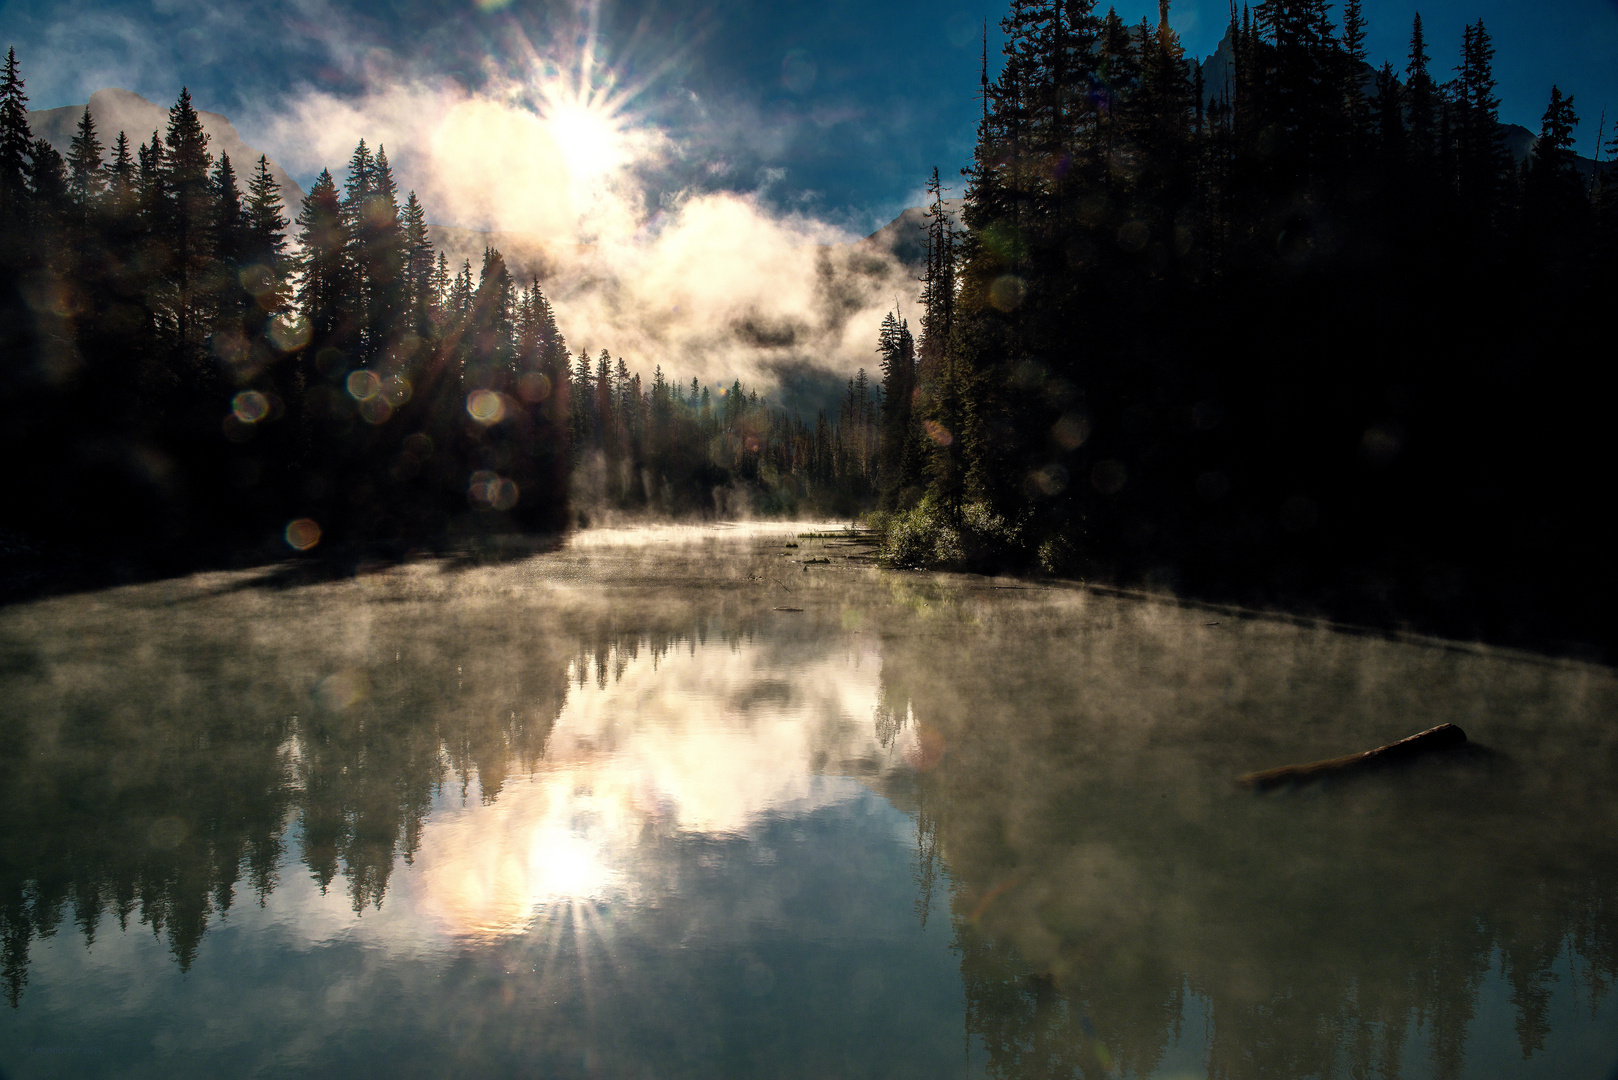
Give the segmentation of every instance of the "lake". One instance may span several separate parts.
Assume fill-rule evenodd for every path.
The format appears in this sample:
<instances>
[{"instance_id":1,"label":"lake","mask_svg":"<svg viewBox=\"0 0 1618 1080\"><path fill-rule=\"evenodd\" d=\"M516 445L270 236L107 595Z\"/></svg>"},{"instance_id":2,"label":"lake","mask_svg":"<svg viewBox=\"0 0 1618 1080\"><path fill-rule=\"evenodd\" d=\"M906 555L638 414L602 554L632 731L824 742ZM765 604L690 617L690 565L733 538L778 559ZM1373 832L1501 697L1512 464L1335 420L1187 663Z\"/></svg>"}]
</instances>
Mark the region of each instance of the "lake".
<instances>
[{"instance_id":1,"label":"lake","mask_svg":"<svg viewBox=\"0 0 1618 1080\"><path fill-rule=\"evenodd\" d=\"M558 550L496 562L418 561L325 580L295 569L212 573L0 608L0 933L0 1073L7 1077L183 1076L914 1077L1618 1077L1618 678L1600 666L1035 581L884 571L847 537L777 524L583 531ZM1472 744L1396 770L1257 794L1235 784L1240 773L1365 750L1446 721L1463 726Z\"/></svg>"}]
</instances>

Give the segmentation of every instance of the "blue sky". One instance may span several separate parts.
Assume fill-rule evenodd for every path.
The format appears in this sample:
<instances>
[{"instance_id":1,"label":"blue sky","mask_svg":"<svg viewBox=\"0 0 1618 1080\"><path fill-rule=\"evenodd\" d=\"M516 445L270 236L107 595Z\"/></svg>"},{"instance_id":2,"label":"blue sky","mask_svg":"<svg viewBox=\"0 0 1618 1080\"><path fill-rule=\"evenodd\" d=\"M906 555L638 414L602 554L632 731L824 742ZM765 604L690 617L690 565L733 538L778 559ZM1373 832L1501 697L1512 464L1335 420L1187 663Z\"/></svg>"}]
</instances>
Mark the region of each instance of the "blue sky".
<instances>
[{"instance_id":1,"label":"blue sky","mask_svg":"<svg viewBox=\"0 0 1618 1080\"><path fill-rule=\"evenodd\" d=\"M618 0L593 12L603 73L635 91L623 101L625 117L659 127L680 150L660 163L651 185L761 190L772 204L866 231L916 199L931 165L955 181L971 153L980 27L987 18L992 39L1003 5L975 0L831 0L778 7L753 0ZM200 107L229 114L246 137L306 179L318 170L292 146L296 131L273 120L309 94L358 99L378 82L448 77L475 89L496 74L526 71L523 58L535 53L565 62L588 36L592 12L579 4L512 0L288 0L274 5L224 0L8 0L0 5L0 44L17 47L33 109L80 103L101 86L121 86L168 105L186 83ZM1421 10L1438 78L1457 61L1463 25L1481 16L1493 35L1503 118L1536 130L1553 82L1576 97L1581 152L1590 154L1601 109L1618 119L1618 0L1561 0L1543 7L1514 0L1366 0L1372 60L1404 61L1412 12ZM1170 15L1190 52L1203 57L1215 48L1228 16L1225 0L1178 0ZM1117 5L1127 21L1157 12L1154 0L1128 0Z\"/></svg>"}]
</instances>

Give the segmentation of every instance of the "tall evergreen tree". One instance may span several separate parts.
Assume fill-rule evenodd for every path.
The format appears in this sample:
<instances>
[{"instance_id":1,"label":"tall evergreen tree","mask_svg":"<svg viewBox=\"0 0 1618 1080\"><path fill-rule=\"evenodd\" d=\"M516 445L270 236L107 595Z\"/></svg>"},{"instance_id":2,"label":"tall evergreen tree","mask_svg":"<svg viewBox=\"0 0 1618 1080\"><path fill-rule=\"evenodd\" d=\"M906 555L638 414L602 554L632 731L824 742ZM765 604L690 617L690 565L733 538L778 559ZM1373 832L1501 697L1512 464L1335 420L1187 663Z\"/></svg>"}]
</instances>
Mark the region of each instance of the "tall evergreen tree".
<instances>
[{"instance_id":1,"label":"tall evergreen tree","mask_svg":"<svg viewBox=\"0 0 1618 1080\"><path fill-rule=\"evenodd\" d=\"M180 97L170 110L166 144L163 148L160 167L163 189L160 233L169 251L168 279L174 355L182 371L195 374L199 391L212 372L201 353L217 283L211 278L216 252L216 213L215 194L210 174L214 162L207 149L208 139L187 89L183 87Z\"/></svg>"},{"instance_id":2,"label":"tall evergreen tree","mask_svg":"<svg viewBox=\"0 0 1618 1080\"><path fill-rule=\"evenodd\" d=\"M1367 66L1366 33L1366 22L1363 14L1361 0L1344 0L1342 14L1341 46L1340 55L1342 69L1340 77L1341 90L1345 97L1345 107L1348 120L1351 152L1357 155L1364 150L1369 135L1370 117L1369 105L1364 89L1364 77Z\"/></svg>"},{"instance_id":3,"label":"tall evergreen tree","mask_svg":"<svg viewBox=\"0 0 1618 1080\"><path fill-rule=\"evenodd\" d=\"M261 309L269 316L285 311L289 303L288 280L291 269L287 255L286 232L288 222L285 216L280 187L269 170L266 156L261 155L250 180L245 211L247 236L246 255L253 265L262 268L262 273L254 272L254 292Z\"/></svg>"},{"instance_id":4,"label":"tall evergreen tree","mask_svg":"<svg viewBox=\"0 0 1618 1080\"><path fill-rule=\"evenodd\" d=\"M891 311L884 319L879 336L878 351L881 356L882 384L878 472L881 501L886 508L893 509L916 498L907 491L919 486L923 479L912 433L917 372L914 342L906 322Z\"/></svg>"},{"instance_id":5,"label":"tall evergreen tree","mask_svg":"<svg viewBox=\"0 0 1618 1080\"><path fill-rule=\"evenodd\" d=\"M1408 145L1419 162L1430 162L1436 152L1438 96L1437 88L1428 68L1430 57L1427 52L1420 13L1414 15L1405 76L1405 92L1406 114L1409 136Z\"/></svg>"},{"instance_id":6,"label":"tall evergreen tree","mask_svg":"<svg viewBox=\"0 0 1618 1080\"><path fill-rule=\"evenodd\" d=\"M403 227L403 282L410 329L420 338L430 335L437 306L434 253L424 209L412 190L401 215Z\"/></svg>"},{"instance_id":7,"label":"tall evergreen tree","mask_svg":"<svg viewBox=\"0 0 1618 1080\"><path fill-rule=\"evenodd\" d=\"M90 111L87 105L81 116L76 133L71 142L67 160L69 172L69 193L74 212L74 227L81 233L89 228L91 216L106 187L106 179L103 167L103 148L98 138Z\"/></svg>"},{"instance_id":8,"label":"tall evergreen tree","mask_svg":"<svg viewBox=\"0 0 1618 1080\"><path fill-rule=\"evenodd\" d=\"M1461 64L1457 67L1456 94L1457 115L1453 127L1457 175L1456 187L1462 206L1476 215L1488 215L1494 208L1510 164L1508 152L1501 139L1492 63L1495 51L1481 19L1465 28Z\"/></svg>"},{"instance_id":9,"label":"tall evergreen tree","mask_svg":"<svg viewBox=\"0 0 1618 1080\"><path fill-rule=\"evenodd\" d=\"M347 245L341 200L329 170L323 170L303 200L296 222L299 229L298 282L296 296L298 311L310 324L312 352L339 340L347 317L347 305L350 296L344 252Z\"/></svg>"},{"instance_id":10,"label":"tall evergreen tree","mask_svg":"<svg viewBox=\"0 0 1618 1080\"><path fill-rule=\"evenodd\" d=\"M1571 96L1564 97L1558 86L1553 86L1524 186L1523 222L1530 232L1538 234L1555 233L1583 217L1590 208L1583 179L1580 175L1574 145L1574 130L1578 123Z\"/></svg>"},{"instance_id":11,"label":"tall evergreen tree","mask_svg":"<svg viewBox=\"0 0 1618 1080\"><path fill-rule=\"evenodd\" d=\"M27 118L27 96L13 47L9 49L0 81L0 227L10 227L22 219L28 194L28 169L33 141Z\"/></svg>"}]
</instances>

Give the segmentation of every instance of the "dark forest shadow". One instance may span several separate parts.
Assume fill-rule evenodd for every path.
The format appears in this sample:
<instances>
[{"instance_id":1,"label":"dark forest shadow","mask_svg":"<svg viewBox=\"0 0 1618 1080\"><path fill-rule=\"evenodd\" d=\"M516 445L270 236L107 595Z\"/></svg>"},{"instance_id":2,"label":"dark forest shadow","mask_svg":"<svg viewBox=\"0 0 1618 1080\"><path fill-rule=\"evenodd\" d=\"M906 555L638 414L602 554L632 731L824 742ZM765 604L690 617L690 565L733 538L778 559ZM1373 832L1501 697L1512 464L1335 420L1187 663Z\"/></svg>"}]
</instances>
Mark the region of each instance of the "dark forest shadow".
<instances>
[{"instance_id":1,"label":"dark forest shadow","mask_svg":"<svg viewBox=\"0 0 1618 1080\"><path fill-rule=\"evenodd\" d=\"M232 548L218 547L118 551L63 548L51 550L0 535L0 606L111 588L182 578L196 573L261 571L256 575L233 582L218 591L279 590L349 579L420 561L439 561L446 572L512 562L560 549L566 542L565 534L494 534L409 543L384 541L324 546L305 553L289 553L281 543Z\"/></svg>"},{"instance_id":2,"label":"dark forest shadow","mask_svg":"<svg viewBox=\"0 0 1618 1080\"><path fill-rule=\"evenodd\" d=\"M1396 600L1386 593L1335 586L1286 590L1226 582L1187 585L1181 581L1171 590L1145 583L1132 585L1085 581L1084 588L1105 594L1144 599L1208 613L1211 621L1268 620L1304 625L1326 625L1336 632L1398 640L1417 638L1434 647L1471 651L1479 646L1516 650L1551 660L1568 660L1612 666L1618 659L1618 641L1612 607L1597 590L1554 598L1526 590L1514 598L1507 587L1492 595L1425 601L1408 593Z\"/></svg>"}]
</instances>

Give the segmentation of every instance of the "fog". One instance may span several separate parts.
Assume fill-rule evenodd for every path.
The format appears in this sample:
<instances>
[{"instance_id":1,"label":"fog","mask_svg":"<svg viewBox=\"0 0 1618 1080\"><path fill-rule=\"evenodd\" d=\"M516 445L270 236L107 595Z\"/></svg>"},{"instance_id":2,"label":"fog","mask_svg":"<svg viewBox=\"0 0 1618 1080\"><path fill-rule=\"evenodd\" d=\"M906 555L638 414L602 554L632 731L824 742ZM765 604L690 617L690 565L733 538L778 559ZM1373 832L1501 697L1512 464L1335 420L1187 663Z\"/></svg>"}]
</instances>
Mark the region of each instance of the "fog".
<instances>
[{"instance_id":1,"label":"fog","mask_svg":"<svg viewBox=\"0 0 1618 1080\"><path fill-rule=\"evenodd\" d=\"M305 86L274 114L257 122L293 172L301 176L327 166L337 177L359 141L386 149L402 193L415 190L435 226L434 239L456 270L466 260L477 273L485 245L497 245L520 282L539 278L572 350L609 351L649 381L658 365L671 381L726 385L736 379L778 401L784 372L820 371L841 378L875 368L878 327L889 310L915 315L920 283L889 249L827 221L772 205L767 189L780 175L766 171L750 186L738 185L723 157L693 161L692 141L677 137L636 113L634 92L537 62L524 78L491 74L475 93L447 76L377 71L358 98Z\"/></svg>"}]
</instances>

